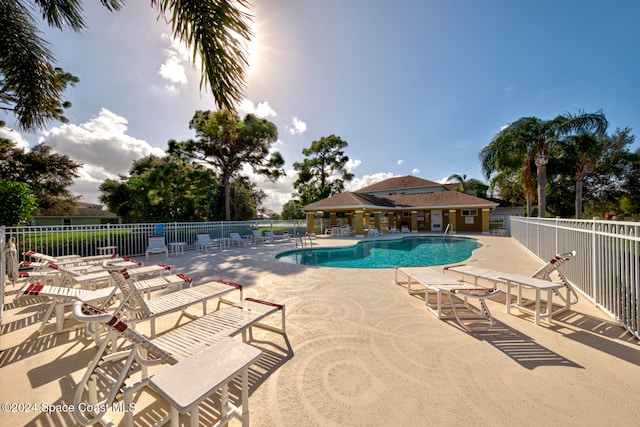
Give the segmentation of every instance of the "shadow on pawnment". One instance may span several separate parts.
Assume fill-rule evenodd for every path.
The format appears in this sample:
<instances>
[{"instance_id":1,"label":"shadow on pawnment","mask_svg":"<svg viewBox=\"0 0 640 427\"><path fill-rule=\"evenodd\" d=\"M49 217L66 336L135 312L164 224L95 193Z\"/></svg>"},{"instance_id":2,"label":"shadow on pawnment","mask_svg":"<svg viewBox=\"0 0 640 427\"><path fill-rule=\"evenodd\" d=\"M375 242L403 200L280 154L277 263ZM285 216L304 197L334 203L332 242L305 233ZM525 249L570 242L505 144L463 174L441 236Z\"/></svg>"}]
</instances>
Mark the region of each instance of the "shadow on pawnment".
<instances>
[{"instance_id":1,"label":"shadow on pawnment","mask_svg":"<svg viewBox=\"0 0 640 427\"><path fill-rule=\"evenodd\" d=\"M490 330L486 331L476 332L471 335L476 338L487 342L505 354L525 368L531 370L543 366L561 366L585 369L584 367L535 342L533 339L522 333L509 327L501 322L496 322L494 327Z\"/></svg>"},{"instance_id":2,"label":"shadow on pawnment","mask_svg":"<svg viewBox=\"0 0 640 427\"><path fill-rule=\"evenodd\" d=\"M553 317L554 324L553 329L567 338L594 349L626 361L635 365L640 365L640 346L638 346L638 339L623 327L612 321L605 320L574 311L568 311ZM567 328L570 332L566 332Z\"/></svg>"},{"instance_id":3,"label":"shadow on pawnment","mask_svg":"<svg viewBox=\"0 0 640 427\"><path fill-rule=\"evenodd\" d=\"M21 343L15 346L4 349L0 352L0 368L7 366L14 363L18 362L56 347L67 345L74 343L71 349L65 350L68 353L77 351L77 348L86 348L87 342L80 340L81 332L77 330L67 333L60 334L54 333L45 334L41 335L35 332Z\"/></svg>"}]
</instances>

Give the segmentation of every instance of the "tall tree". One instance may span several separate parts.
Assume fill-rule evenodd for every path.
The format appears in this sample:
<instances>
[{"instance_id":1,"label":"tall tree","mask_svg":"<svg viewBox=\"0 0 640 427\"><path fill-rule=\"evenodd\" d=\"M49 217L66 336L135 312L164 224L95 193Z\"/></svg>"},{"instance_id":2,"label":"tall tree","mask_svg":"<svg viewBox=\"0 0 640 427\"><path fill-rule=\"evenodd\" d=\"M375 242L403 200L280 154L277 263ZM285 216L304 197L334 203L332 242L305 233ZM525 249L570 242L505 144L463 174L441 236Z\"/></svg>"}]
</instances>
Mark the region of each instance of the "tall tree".
<instances>
[{"instance_id":1,"label":"tall tree","mask_svg":"<svg viewBox=\"0 0 640 427\"><path fill-rule=\"evenodd\" d=\"M122 177L118 180L108 179L100 185L100 201L106 204L110 211L117 214L129 222L162 221L204 221L210 218L212 204L208 190L212 185L214 178L209 171L178 158L170 156L160 157L152 155L135 161L131 168L129 177Z\"/></svg>"},{"instance_id":2,"label":"tall tree","mask_svg":"<svg viewBox=\"0 0 640 427\"><path fill-rule=\"evenodd\" d=\"M562 151L564 155L567 169L572 171L575 182L575 218L581 218L583 210L583 189L585 181L589 174L594 173L604 149L596 135L592 133L581 133L583 134L571 135L562 141Z\"/></svg>"},{"instance_id":3,"label":"tall tree","mask_svg":"<svg viewBox=\"0 0 640 427\"><path fill-rule=\"evenodd\" d=\"M64 120L63 111L71 105L63 100L63 94L68 84L74 84L78 81L76 77L54 66L55 60L46 43L39 35L30 7L36 6L49 26L78 32L86 27L82 12L82 0L1 0L0 5L0 108L14 113L17 119L18 127L27 131L37 130L53 120ZM183 42L191 49L193 63L200 57L203 73L200 84L202 90L208 86L218 107L232 110L235 103L241 99L245 84L247 62L247 44L253 36L250 27L252 17L248 12L250 4L247 0L219 0L201 1L151 0L151 5L171 24L174 37ZM100 0L109 11L120 11L126 0Z\"/></svg>"},{"instance_id":4,"label":"tall tree","mask_svg":"<svg viewBox=\"0 0 640 427\"><path fill-rule=\"evenodd\" d=\"M531 181L531 160L535 166L536 179L537 183L538 213L540 217L546 217L546 168L552 151L562 138L588 132L605 133L608 123L603 112L599 111L595 113L580 112L575 115L567 113L550 120L544 120L534 117L526 117L519 119L502 129L486 147L480 152L480 159L485 174L489 175L498 170L503 158L513 158L514 154L519 154L525 181Z\"/></svg>"},{"instance_id":5,"label":"tall tree","mask_svg":"<svg viewBox=\"0 0 640 427\"><path fill-rule=\"evenodd\" d=\"M297 200L292 199L283 204L281 215L283 219L297 219L304 218L304 213L301 203Z\"/></svg>"},{"instance_id":6,"label":"tall tree","mask_svg":"<svg viewBox=\"0 0 640 427\"><path fill-rule=\"evenodd\" d=\"M488 186L480 180L473 178L468 179L466 174L453 174L447 178L447 182L453 181L453 183L458 183L459 187L455 190L457 191L474 195L478 197L486 197Z\"/></svg>"},{"instance_id":7,"label":"tall tree","mask_svg":"<svg viewBox=\"0 0 640 427\"><path fill-rule=\"evenodd\" d=\"M39 144L28 151L15 147L15 143L5 143L0 146L1 155L0 160L0 178L8 181L23 182L30 186L33 196L36 198L40 213L67 214L75 212L75 198L68 189L73 183L73 179L79 177L77 170L82 166L65 155L54 153L52 147L44 144Z\"/></svg>"},{"instance_id":8,"label":"tall tree","mask_svg":"<svg viewBox=\"0 0 640 427\"><path fill-rule=\"evenodd\" d=\"M277 129L274 124L265 119L260 119L250 113L241 121L238 115L228 111L197 111L190 122L189 127L195 129L197 139L180 142L173 140L169 141L169 153L175 153L211 167L220 175L220 185L224 193L225 213L225 220L231 220L231 201L230 184L232 177L240 171L244 165L250 166L255 173L262 175L271 180L275 180L286 174L283 169L284 160L279 152L270 152L271 147L278 137Z\"/></svg>"},{"instance_id":9,"label":"tall tree","mask_svg":"<svg viewBox=\"0 0 640 427\"><path fill-rule=\"evenodd\" d=\"M28 225L33 215L37 210L37 206L35 198L31 194L31 190L27 184L23 182L16 182L0 180L0 225L12 226L19 225Z\"/></svg>"},{"instance_id":10,"label":"tall tree","mask_svg":"<svg viewBox=\"0 0 640 427\"><path fill-rule=\"evenodd\" d=\"M492 188L498 187L501 193L506 188L514 188L513 184L513 180L518 180L521 184L526 206L527 216L531 216L532 206L535 199L535 186L532 168L533 161L524 144L519 144L517 139L513 133L513 129L509 131L513 137L507 137L507 130L505 127L503 137L498 141L494 140L480 152L479 157L486 178L490 180ZM512 196L517 195L517 191L509 193ZM505 200L507 200L506 196L500 195Z\"/></svg>"},{"instance_id":11,"label":"tall tree","mask_svg":"<svg viewBox=\"0 0 640 427\"><path fill-rule=\"evenodd\" d=\"M306 205L342 192L345 183L353 179L353 175L346 168L349 158L343 151L349 144L337 136L331 135L312 142L311 147L301 150L305 158L302 162L293 163L294 168L298 173L298 178L293 184L299 195L301 204Z\"/></svg>"}]
</instances>

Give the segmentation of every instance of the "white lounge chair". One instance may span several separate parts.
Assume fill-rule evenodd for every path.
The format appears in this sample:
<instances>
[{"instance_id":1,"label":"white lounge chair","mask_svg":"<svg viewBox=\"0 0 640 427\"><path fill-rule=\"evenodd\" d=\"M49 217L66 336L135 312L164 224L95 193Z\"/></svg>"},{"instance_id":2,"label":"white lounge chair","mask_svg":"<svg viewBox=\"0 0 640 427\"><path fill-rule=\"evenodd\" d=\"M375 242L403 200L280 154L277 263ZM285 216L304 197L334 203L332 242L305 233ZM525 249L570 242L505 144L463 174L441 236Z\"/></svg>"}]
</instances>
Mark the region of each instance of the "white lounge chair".
<instances>
[{"instance_id":1,"label":"white lounge chair","mask_svg":"<svg viewBox=\"0 0 640 427\"><path fill-rule=\"evenodd\" d=\"M96 289L103 285L113 285L111 275L101 267L100 271L80 275L70 274L64 277L61 284L68 286L80 285L80 287L87 289ZM165 272L170 272L171 268L170 266L162 264L161 264L131 268L126 265L117 265L122 268L127 268L130 276L135 280L143 280L144 277L150 278L164 275Z\"/></svg>"},{"instance_id":2,"label":"white lounge chair","mask_svg":"<svg viewBox=\"0 0 640 427\"><path fill-rule=\"evenodd\" d=\"M230 237L230 244L239 246L242 245L242 246L246 246L251 244L251 240L242 238L239 233L235 232L231 232L229 233Z\"/></svg>"},{"instance_id":3,"label":"white lounge chair","mask_svg":"<svg viewBox=\"0 0 640 427\"><path fill-rule=\"evenodd\" d=\"M42 297L51 299L38 331L41 334L50 319L54 314L56 318L56 332L60 333L77 328L78 324L67 328L64 327L65 313L65 308L78 300L94 304L100 301L100 307L104 308L111 305L113 298L120 295L118 287L114 285L96 289L84 289L65 286L56 286L31 283L23 286L16 298L22 299L28 297ZM169 286L184 283L191 283L191 279L181 274L179 275L170 275L135 281L133 283L137 290L147 294L149 299L152 291L164 289Z\"/></svg>"},{"instance_id":4,"label":"white lounge chair","mask_svg":"<svg viewBox=\"0 0 640 427\"><path fill-rule=\"evenodd\" d=\"M180 311L182 315L194 319L200 316L187 313L187 309L194 305L202 304L202 311L203 315L207 313L207 301L216 298L220 299L224 295L235 290L239 291L239 300L242 300L243 293L241 285L223 281L215 281L189 288L174 291L151 299L145 300L126 271L117 268L109 271L120 291L123 301L113 314L122 315L126 322L132 324L144 321L150 321L150 337L155 338L155 320L160 316Z\"/></svg>"},{"instance_id":5,"label":"white lounge chair","mask_svg":"<svg viewBox=\"0 0 640 427\"><path fill-rule=\"evenodd\" d=\"M260 230L252 230L253 236L253 240L257 243L255 244L267 242L268 240L267 238L261 235Z\"/></svg>"},{"instance_id":6,"label":"white lounge chair","mask_svg":"<svg viewBox=\"0 0 640 427\"><path fill-rule=\"evenodd\" d=\"M200 249L204 249L205 253L207 253L209 248L218 249L222 249L222 244L220 240L212 240L208 233L197 233L196 235L197 239L196 244L196 250Z\"/></svg>"},{"instance_id":7,"label":"white lounge chair","mask_svg":"<svg viewBox=\"0 0 640 427\"><path fill-rule=\"evenodd\" d=\"M269 241L273 243L286 240L284 235L277 235L270 231L265 231L264 233L264 237Z\"/></svg>"},{"instance_id":8,"label":"white lounge chair","mask_svg":"<svg viewBox=\"0 0 640 427\"><path fill-rule=\"evenodd\" d=\"M407 225L402 225L401 230L402 233L410 233L410 229L409 228Z\"/></svg>"},{"instance_id":9,"label":"white lounge chair","mask_svg":"<svg viewBox=\"0 0 640 427\"><path fill-rule=\"evenodd\" d=\"M575 257L577 255L576 251L569 252L556 255L530 276L530 277L544 280L553 281L551 275L557 274L565 290L565 296L554 289L554 293L564 302L566 309L577 303L578 299L577 293L568 280L559 269L561 265ZM467 277L473 278L474 284L478 284L479 279L487 280L494 283L506 284L506 280L501 278L507 273L500 271L460 264L458 265L447 266L443 268L443 273L448 271L461 274L461 280Z\"/></svg>"},{"instance_id":10,"label":"white lounge chair","mask_svg":"<svg viewBox=\"0 0 640 427\"><path fill-rule=\"evenodd\" d=\"M149 255L160 254L164 254L167 259L169 253L167 245L166 245L164 236L159 235L149 236L148 242L148 246L145 252L146 258L148 261Z\"/></svg>"},{"instance_id":11,"label":"white lounge chair","mask_svg":"<svg viewBox=\"0 0 640 427\"><path fill-rule=\"evenodd\" d=\"M148 385L170 402L172 407L170 414L173 426L178 424L177 413L193 409L191 425L197 425L197 405L208 391L201 391L204 383L214 391L218 384L211 383L211 378L219 375L218 369L225 369L223 376L229 380L235 377L235 372L227 372L227 346L231 337L241 334L245 343L252 327L261 327L285 334L285 323L284 306L258 300L246 299L227 308L216 311L173 329L154 339L149 339L113 315L104 313L87 304L76 302L73 307L73 316L80 321L87 323L102 322L110 329L79 383L74 396L74 415L81 424L89 425L99 421L106 421L106 414L118 397L122 396L125 408L132 402L137 391ZM225 403L226 389L222 387L222 419L215 425L225 425L229 417L241 415L244 425L248 425L247 408L248 384L246 371L243 371L242 391L243 411L233 408L228 412ZM185 367L159 372L160 380L147 376L147 367L166 363L177 367L195 356L198 362ZM252 357L247 357L246 351L242 351L244 343L234 343L233 359L243 360L243 370L260 356L260 351L255 348ZM282 327L278 328L260 323L266 316L282 311ZM123 338L133 345L130 349L118 352L110 352L110 342L114 342L119 338ZM129 377L134 373L132 366L135 361L142 366L142 377L136 382ZM133 425L134 412L126 412L124 426ZM112 364L117 373L104 368ZM157 424L165 424L169 419L164 419ZM94 412L82 408L97 408ZM85 401L90 405L79 405ZM98 402L98 395L104 399Z\"/></svg>"},{"instance_id":12,"label":"white lounge chair","mask_svg":"<svg viewBox=\"0 0 640 427\"><path fill-rule=\"evenodd\" d=\"M428 267L396 267L395 272L395 284L406 284L410 295L425 291L425 307L440 319L454 319L466 330L471 332L488 330L494 326L493 318L484 299L500 294L500 290L466 284L445 275ZM475 307L469 303L469 299L477 300L481 307ZM484 321L484 325L476 326L474 320ZM413 289L414 284L421 285L423 289L417 290ZM406 276L406 281L400 280L400 275ZM431 295L435 294L435 302L431 302ZM447 297L447 301L443 301L443 295Z\"/></svg>"}]
</instances>

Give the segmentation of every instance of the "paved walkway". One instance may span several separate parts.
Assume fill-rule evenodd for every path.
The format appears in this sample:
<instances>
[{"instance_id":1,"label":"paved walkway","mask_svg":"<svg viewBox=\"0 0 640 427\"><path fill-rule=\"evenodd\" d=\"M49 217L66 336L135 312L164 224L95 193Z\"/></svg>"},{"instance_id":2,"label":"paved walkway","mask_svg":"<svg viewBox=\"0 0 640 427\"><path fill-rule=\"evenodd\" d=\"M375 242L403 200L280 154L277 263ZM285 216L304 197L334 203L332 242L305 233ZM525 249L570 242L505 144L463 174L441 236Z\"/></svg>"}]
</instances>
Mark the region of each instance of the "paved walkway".
<instances>
[{"instance_id":1,"label":"paved walkway","mask_svg":"<svg viewBox=\"0 0 640 427\"><path fill-rule=\"evenodd\" d=\"M372 270L307 267L279 262L273 255L293 245L284 243L231 249L207 254L191 252L161 261L194 278L194 284L220 278L245 284L245 295L287 304L287 337L259 330L254 343L266 354L252 369L250 405L252 426L399 426L456 425L474 426L551 425L573 426L636 425L640 415L637 398L640 394L640 347L637 341L584 298L571 311L558 316L552 325L535 326L531 316L519 313L505 314L503 299L488 302L498 324L490 332L467 333L454 322L441 321L426 311L421 296L409 296L404 287L395 285L393 269ZM19 413L0 413L1 425L76 425L72 414L63 412L64 406L53 407L54 413L42 413L43 405L71 405L75 387L95 349L79 331L55 335L51 324L41 336L36 331L46 304L13 303L13 290L9 287L1 339L0 368L0 402L36 403L36 411ZM542 264L510 237L477 236L483 244L466 263L514 273L529 274ZM147 392L139 397L135 418L138 425L148 425L168 408ZM352 244L353 240L320 237L314 241L318 245ZM216 410L207 405L202 409L203 425L213 423ZM157 326L170 328L174 319L168 318ZM114 412L111 418L118 422L122 415Z\"/></svg>"}]
</instances>

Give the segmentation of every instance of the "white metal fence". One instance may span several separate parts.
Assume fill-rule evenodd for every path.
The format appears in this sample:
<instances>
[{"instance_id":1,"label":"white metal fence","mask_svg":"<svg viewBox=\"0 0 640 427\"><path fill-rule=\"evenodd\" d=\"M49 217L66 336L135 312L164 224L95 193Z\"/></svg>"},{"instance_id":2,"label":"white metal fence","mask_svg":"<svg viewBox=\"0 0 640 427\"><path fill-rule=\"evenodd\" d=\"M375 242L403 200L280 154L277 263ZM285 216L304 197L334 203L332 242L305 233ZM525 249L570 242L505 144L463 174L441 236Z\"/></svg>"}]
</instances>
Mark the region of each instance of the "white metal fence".
<instances>
[{"instance_id":1,"label":"white metal fence","mask_svg":"<svg viewBox=\"0 0 640 427\"><path fill-rule=\"evenodd\" d=\"M618 321L640 340L640 223L616 221L534 218L510 217L511 235L534 254L543 260L547 260L557 253L577 250L577 259L563 265L562 270L570 282L598 306Z\"/></svg>"},{"instance_id":2,"label":"white metal fence","mask_svg":"<svg viewBox=\"0 0 640 427\"><path fill-rule=\"evenodd\" d=\"M185 242L188 249L193 248L196 240L196 233L208 233L213 238L228 237L230 232L237 232L244 235L249 234L256 229L274 231L277 235L286 231L293 235L307 233L306 221L302 220L279 221L273 220L241 221L243 222L226 221L187 223L135 224L109 224L89 226L46 226L6 227L3 235L6 239L14 237L20 260L25 260L22 252L31 251L44 253L54 257L72 254L84 256L97 255L97 248L111 246L115 246L118 254L122 256L136 256L144 254L148 245L149 236L160 234L164 235L166 243Z\"/></svg>"}]
</instances>

